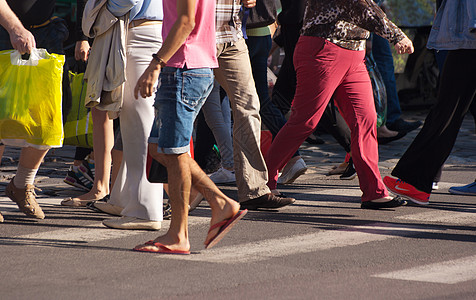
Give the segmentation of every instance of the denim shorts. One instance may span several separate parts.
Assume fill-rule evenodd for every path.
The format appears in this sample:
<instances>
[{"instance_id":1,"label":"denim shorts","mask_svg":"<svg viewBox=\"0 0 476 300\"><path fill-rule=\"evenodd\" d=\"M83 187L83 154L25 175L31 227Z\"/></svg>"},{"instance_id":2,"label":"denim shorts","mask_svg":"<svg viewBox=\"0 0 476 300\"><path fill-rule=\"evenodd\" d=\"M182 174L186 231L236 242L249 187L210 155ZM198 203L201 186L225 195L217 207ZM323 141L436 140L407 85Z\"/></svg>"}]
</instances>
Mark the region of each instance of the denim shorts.
<instances>
[{"instance_id":1,"label":"denim shorts","mask_svg":"<svg viewBox=\"0 0 476 300\"><path fill-rule=\"evenodd\" d=\"M193 129L193 123L203 104L212 90L214 77L212 69L206 68L190 69L184 68L180 69L171 67L165 67L161 72L159 79L159 87L155 101L156 115L148 142L154 144L158 144L158 152L166 154L180 154L188 152Z\"/></svg>"}]
</instances>

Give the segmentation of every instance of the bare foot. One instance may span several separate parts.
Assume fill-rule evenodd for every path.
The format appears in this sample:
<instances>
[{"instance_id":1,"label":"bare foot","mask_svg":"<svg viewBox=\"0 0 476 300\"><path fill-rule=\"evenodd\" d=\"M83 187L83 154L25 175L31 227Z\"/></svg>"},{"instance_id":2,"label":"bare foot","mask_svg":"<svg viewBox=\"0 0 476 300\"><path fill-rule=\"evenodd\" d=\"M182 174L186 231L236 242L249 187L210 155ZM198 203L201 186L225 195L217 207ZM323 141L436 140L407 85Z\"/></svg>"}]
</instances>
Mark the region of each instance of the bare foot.
<instances>
[{"instance_id":1,"label":"bare foot","mask_svg":"<svg viewBox=\"0 0 476 300\"><path fill-rule=\"evenodd\" d=\"M86 206L86 204L92 201L97 201L103 199L107 194L107 193L96 190L93 189L87 193L79 196L77 197L71 197L64 199L61 203L61 205L65 206L82 207Z\"/></svg>"},{"instance_id":2,"label":"bare foot","mask_svg":"<svg viewBox=\"0 0 476 300\"><path fill-rule=\"evenodd\" d=\"M212 211L212 217L210 223L210 228L216 224L223 221L233 217L239 212L240 208L240 204L233 200L228 198L223 204L220 210L216 209ZM218 227L208 232L204 245L208 245L212 239L214 239L218 233L221 227Z\"/></svg>"},{"instance_id":3,"label":"bare foot","mask_svg":"<svg viewBox=\"0 0 476 300\"><path fill-rule=\"evenodd\" d=\"M163 245L168 249L172 251L180 251L185 252L190 250L190 244L188 239L184 238L180 239L176 237L172 237L168 232L164 235L156 238L151 242L157 242ZM144 243L137 246L133 249L139 251L154 252L158 252L159 248L151 243Z\"/></svg>"}]
</instances>

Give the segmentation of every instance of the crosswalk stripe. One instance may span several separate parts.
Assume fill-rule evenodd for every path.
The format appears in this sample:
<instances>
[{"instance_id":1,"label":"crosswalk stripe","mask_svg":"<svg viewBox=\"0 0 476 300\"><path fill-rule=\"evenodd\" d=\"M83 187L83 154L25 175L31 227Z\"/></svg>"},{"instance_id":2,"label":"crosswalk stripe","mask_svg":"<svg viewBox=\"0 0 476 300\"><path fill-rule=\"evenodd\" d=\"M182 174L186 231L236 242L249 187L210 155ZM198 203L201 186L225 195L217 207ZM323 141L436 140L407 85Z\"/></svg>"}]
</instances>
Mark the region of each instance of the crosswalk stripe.
<instances>
[{"instance_id":1,"label":"crosswalk stripe","mask_svg":"<svg viewBox=\"0 0 476 300\"><path fill-rule=\"evenodd\" d=\"M100 223L84 226L44 232L22 235L13 238L17 241L30 242L38 246L50 244L71 244L75 245L79 244L83 244L105 240L121 238L143 233L146 231L122 230L112 230L105 227Z\"/></svg>"},{"instance_id":2,"label":"crosswalk stripe","mask_svg":"<svg viewBox=\"0 0 476 300\"><path fill-rule=\"evenodd\" d=\"M100 223L95 223L89 225L58 230L48 231L30 234L15 236L13 239L20 242L22 241L35 244L38 246L56 244L69 244L73 245L82 244L127 237L149 232L149 233L154 234L154 232L142 230L129 230L111 229L106 227ZM197 217L189 217L189 225L193 226L196 225L208 224L210 220L209 218ZM170 221L164 220L161 226L168 228Z\"/></svg>"},{"instance_id":3,"label":"crosswalk stripe","mask_svg":"<svg viewBox=\"0 0 476 300\"><path fill-rule=\"evenodd\" d=\"M466 281L476 280L476 255L458 259L436 263L426 265L403 270L380 274L373 275L373 277L393 279L416 281L437 283L450 284L454 284Z\"/></svg>"},{"instance_id":4,"label":"crosswalk stripe","mask_svg":"<svg viewBox=\"0 0 476 300\"><path fill-rule=\"evenodd\" d=\"M224 247L220 247L204 251L198 255L182 256L173 256L167 257L172 259L231 264L252 262L301 253L307 253L341 247L352 246L399 237L412 235L423 232L431 232L435 229L427 227L401 225L382 223L376 223L363 226L356 226L339 230L327 230L309 234L276 239L270 239L249 243Z\"/></svg>"},{"instance_id":5,"label":"crosswalk stripe","mask_svg":"<svg viewBox=\"0 0 476 300\"><path fill-rule=\"evenodd\" d=\"M396 217L396 219L409 220L418 221L423 223L428 222L432 222L450 224L455 224L460 225L467 224L476 223L476 208L465 208L466 212L456 211L445 211L437 210L428 212L406 215Z\"/></svg>"}]
</instances>

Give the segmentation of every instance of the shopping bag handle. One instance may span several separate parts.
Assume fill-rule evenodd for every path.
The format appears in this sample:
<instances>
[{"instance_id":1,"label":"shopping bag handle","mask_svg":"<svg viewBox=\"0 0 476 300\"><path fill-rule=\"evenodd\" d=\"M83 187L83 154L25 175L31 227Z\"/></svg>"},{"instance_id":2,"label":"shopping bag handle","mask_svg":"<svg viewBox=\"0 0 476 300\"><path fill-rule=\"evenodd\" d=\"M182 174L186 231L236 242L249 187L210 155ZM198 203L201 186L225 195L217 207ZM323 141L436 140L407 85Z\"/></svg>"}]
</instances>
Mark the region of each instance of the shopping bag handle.
<instances>
[{"instance_id":1,"label":"shopping bag handle","mask_svg":"<svg viewBox=\"0 0 476 300\"><path fill-rule=\"evenodd\" d=\"M12 52L10 57L11 59L11 64L14 65L37 66L39 61L43 59L47 59L50 55L48 53L45 49L33 48L31 52L28 56L24 58L24 57L19 51L15 50Z\"/></svg>"}]
</instances>

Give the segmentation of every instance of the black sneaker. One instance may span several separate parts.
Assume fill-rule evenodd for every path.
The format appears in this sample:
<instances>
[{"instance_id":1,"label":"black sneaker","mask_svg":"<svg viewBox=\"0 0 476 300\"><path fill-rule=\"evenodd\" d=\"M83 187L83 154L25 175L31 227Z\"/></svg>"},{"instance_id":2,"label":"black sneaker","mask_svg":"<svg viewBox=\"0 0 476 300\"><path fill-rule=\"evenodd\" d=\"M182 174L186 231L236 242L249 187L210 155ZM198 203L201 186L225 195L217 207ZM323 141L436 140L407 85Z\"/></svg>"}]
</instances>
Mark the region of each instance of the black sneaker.
<instances>
[{"instance_id":1,"label":"black sneaker","mask_svg":"<svg viewBox=\"0 0 476 300\"><path fill-rule=\"evenodd\" d=\"M74 170L73 172L73 167L71 166L67 173L66 178L65 176L64 182L68 184L83 190L86 191L90 191L93 186L93 182L91 181L82 174L79 170L75 172Z\"/></svg>"},{"instance_id":2,"label":"black sneaker","mask_svg":"<svg viewBox=\"0 0 476 300\"><path fill-rule=\"evenodd\" d=\"M92 182L94 182L95 172L95 166L94 162L88 159L87 159L85 160L84 160L82 165L79 166L79 170L84 176L85 177Z\"/></svg>"},{"instance_id":3,"label":"black sneaker","mask_svg":"<svg viewBox=\"0 0 476 300\"><path fill-rule=\"evenodd\" d=\"M240 203L241 209L256 210L261 208L268 209L275 209L280 208L286 206L295 202L294 198L287 197L277 196L271 193L269 193L264 195L257 198L245 201Z\"/></svg>"},{"instance_id":4,"label":"black sneaker","mask_svg":"<svg viewBox=\"0 0 476 300\"><path fill-rule=\"evenodd\" d=\"M387 128L393 131L404 132L408 133L409 132L414 130L418 128L422 125L422 122L420 121L408 122L400 118L395 121L395 122L386 124Z\"/></svg>"},{"instance_id":5,"label":"black sneaker","mask_svg":"<svg viewBox=\"0 0 476 300\"><path fill-rule=\"evenodd\" d=\"M171 217L172 212L171 207L169 203L165 204L164 202L163 211L163 219L165 220L169 220Z\"/></svg>"},{"instance_id":6,"label":"black sneaker","mask_svg":"<svg viewBox=\"0 0 476 300\"><path fill-rule=\"evenodd\" d=\"M389 208L393 208L408 204L406 203L408 202L404 200L399 196L395 196L392 200L385 202L374 202L370 201L362 202L361 204L361 208L364 209L376 209Z\"/></svg>"},{"instance_id":7,"label":"black sneaker","mask_svg":"<svg viewBox=\"0 0 476 300\"><path fill-rule=\"evenodd\" d=\"M353 164L352 158L350 158L349 161L349 163L344 172L340 177L341 180L350 180L354 179L357 175L356 171Z\"/></svg>"},{"instance_id":8,"label":"black sneaker","mask_svg":"<svg viewBox=\"0 0 476 300\"><path fill-rule=\"evenodd\" d=\"M380 145L384 145L396 140L403 138L408 133L405 131L399 131L397 135L392 137L377 137L378 144Z\"/></svg>"}]
</instances>

